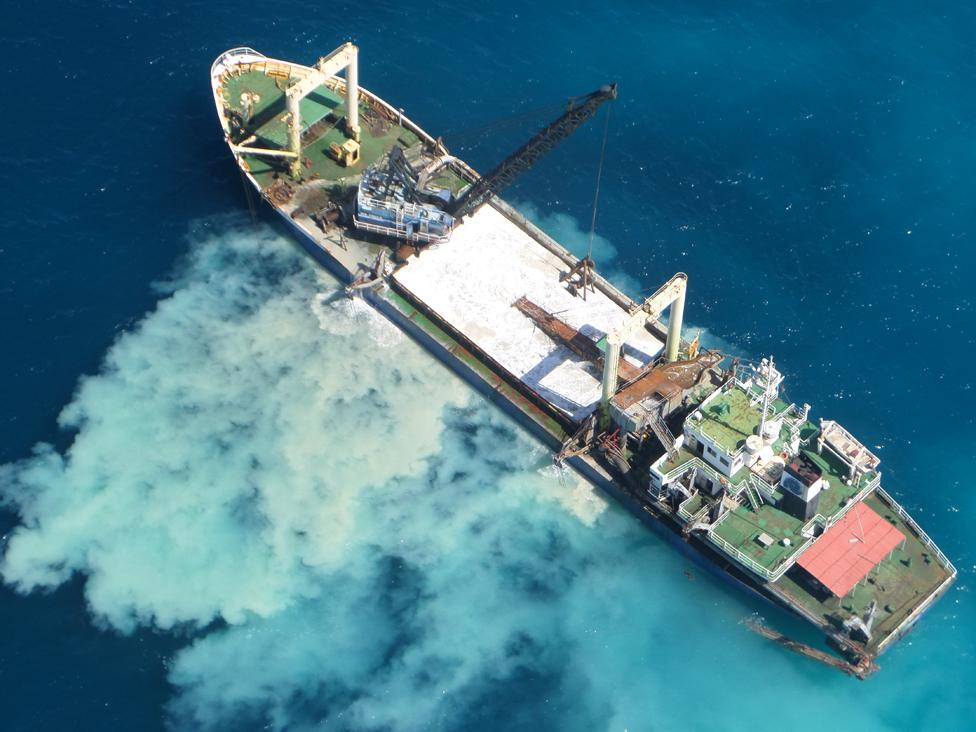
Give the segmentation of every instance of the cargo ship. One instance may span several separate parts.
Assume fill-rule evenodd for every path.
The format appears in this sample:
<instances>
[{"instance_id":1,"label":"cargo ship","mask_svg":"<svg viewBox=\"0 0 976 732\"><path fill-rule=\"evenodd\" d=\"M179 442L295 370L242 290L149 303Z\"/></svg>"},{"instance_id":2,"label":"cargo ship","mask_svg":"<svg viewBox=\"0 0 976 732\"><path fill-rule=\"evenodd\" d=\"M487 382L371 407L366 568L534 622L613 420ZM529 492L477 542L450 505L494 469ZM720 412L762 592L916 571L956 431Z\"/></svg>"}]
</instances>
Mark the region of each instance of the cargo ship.
<instances>
[{"instance_id":1,"label":"cargo ship","mask_svg":"<svg viewBox=\"0 0 976 732\"><path fill-rule=\"evenodd\" d=\"M599 274L591 257L574 255L499 197L505 186L617 96L614 84L570 100L560 115L489 172L481 175L396 107L359 86L358 47L348 42L309 66L270 58L250 48L236 48L219 55L211 69L212 91L224 137L245 180L281 217L309 253L344 283L349 296L362 298L552 449L556 461L572 468L720 576L821 628L827 640L822 649L788 638L762 622L749 621L755 630L789 648L863 679L878 668L877 657L910 629L955 580L956 568L916 522L882 487L878 457L836 420L813 418L810 405L787 400L781 374L772 356L753 362L730 357L681 334L688 276L678 272L643 302L634 301Z\"/></svg>"}]
</instances>

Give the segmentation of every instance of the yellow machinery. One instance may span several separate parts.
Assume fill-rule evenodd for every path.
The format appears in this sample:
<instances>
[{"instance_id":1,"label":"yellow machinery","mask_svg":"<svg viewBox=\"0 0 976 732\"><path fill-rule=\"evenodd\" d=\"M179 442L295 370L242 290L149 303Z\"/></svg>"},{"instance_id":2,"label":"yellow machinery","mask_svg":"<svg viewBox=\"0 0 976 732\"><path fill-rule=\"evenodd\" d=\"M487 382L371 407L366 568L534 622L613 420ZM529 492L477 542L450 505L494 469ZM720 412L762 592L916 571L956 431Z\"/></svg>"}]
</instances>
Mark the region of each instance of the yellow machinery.
<instances>
[{"instance_id":1,"label":"yellow machinery","mask_svg":"<svg viewBox=\"0 0 976 732\"><path fill-rule=\"evenodd\" d=\"M352 139L347 139L341 146L337 143L330 143L330 153L340 164L346 167L352 166L359 162L360 158L360 143Z\"/></svg>"}]
</instances>

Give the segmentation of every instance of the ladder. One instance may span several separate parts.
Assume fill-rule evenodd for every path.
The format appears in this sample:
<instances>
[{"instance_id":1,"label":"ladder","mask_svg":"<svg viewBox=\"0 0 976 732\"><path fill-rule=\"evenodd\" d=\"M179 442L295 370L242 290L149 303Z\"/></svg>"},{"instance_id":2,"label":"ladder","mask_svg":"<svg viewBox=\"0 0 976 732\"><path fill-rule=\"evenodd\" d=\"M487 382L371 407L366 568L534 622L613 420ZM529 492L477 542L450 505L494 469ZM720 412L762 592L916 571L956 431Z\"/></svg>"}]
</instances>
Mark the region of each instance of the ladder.
<instances>
[{"instance_id":1,"label":"ladder","mask_svg":"<svg viewBox=\"0 0 976 732\"><path fill-rule=\"evenodd\" d=\"M666 451L669 459L674 458L677 452L677 448L675 444L675 439L665 423L659 413L654 413L649 420L649 426Z\"/></svg>"},{"instance_id":2,"label":"ladder","mask_svg":"<svg viewBox=\"0 0 976 732\"><path fill-rule=\"evenodd\" d=\"M682 530L683 536L688 536L691 532L701 530L707 530L711 527L711 523L707 517L711 509L711 505L705 503L688 521Z\"/></svg>"},{"instance_id":3,"label":"ladder","mask_svg":"<svg viewBox=\"0 0 976 732\"><path fill-rule=\"evenodd\" d=\"M755 487L750 476L745 483L745 492L748 500L753 511L758 512L762 504L762 499L761 494Z\"/></svg>"}]
</instances>

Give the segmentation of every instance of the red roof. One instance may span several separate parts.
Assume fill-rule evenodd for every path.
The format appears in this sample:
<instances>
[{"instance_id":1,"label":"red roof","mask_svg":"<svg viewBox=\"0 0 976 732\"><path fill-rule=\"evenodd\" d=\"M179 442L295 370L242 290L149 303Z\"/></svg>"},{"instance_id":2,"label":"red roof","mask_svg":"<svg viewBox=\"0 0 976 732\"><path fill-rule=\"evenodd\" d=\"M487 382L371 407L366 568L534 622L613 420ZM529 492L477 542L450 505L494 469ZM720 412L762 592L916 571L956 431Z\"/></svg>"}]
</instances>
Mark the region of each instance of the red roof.
<instances>
[{"instance_id":1,"label":"red roof","mask_svg":"<svg viewBox=\"0 0 976 732\"><path fill-rule=\"evenodd\" d=\"M816 540L798 559L797 563L824 585L836 596L843 597L896 547L905 539L904 535L870 507L859 502L841 519Z\"/></svg>"}]
</instances>

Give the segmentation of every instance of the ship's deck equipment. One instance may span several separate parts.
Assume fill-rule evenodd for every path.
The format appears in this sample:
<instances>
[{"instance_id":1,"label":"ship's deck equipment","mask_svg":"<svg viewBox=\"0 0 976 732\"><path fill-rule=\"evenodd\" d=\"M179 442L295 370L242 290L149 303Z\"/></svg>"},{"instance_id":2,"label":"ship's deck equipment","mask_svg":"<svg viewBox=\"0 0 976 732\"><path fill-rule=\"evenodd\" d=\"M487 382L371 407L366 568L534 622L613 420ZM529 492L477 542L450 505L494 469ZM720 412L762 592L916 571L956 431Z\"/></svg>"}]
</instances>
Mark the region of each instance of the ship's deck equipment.
<instances>
[{"instance_id":1,"label":"ship's deck equipment","mask_svg":"<svg viewBox=\"0 0 976 732\"><path fill-rule=\"evenodd\" d=\"M517 176L531 168L534 163L587 121L605 101L616 98L616 84L611 84L584 96L571 99L562 114L484 176L480 177L455 196L451 190L430 187L433 177L443 169L452 167L457 161L438 144L441 155L418 172L395 148L384 166L377 166L364 176L357 199L356 225L362 230L412 242L427 243L442 242L449 236L456 223L469 216L493 196L508 186ZM582 290L586 291L588 269L584 269Z\"/></svg>"},{"instance_id":2,"label":"ship's deck equipment","mask_svg":"<svg viewBox=\"0 0 976 732\"><path fill-rule=\"evenodd\" d=\"M248 48L230 50L215 61L211 77L221 124L242 171L273 207L362 286L354 287L402 314L558 441L574 435L563 456L576 455L594 471L618 470L614 483L650 512L710 553L733 575L820 626L850 656L867 664L850 667L861 676L874 668L870 661L904 632L954 580L957 570L904 509L879 487L878 459L839 424L824 420L819 429L808 420L809 407L785 403L777 394L781 379L770 358L750 373L719 369L710 351L698 356L697 339L687 346L685 360L662 364L663 330L655 320L668 303L672 308L665 356L678 357L685 280L679 275L643 304L633 303L590 268L589 256L580 261L499 199L473 210L464 226L416 258L405 244L392 264L390 249L337 224L339 209L352 203L362 174L377 164L394 175L370 181L406 206L433 207L445 228L414 226L412 234L446 235L452 222L444 208L461 210L466 188L480 180L477 174L396 109L369 92L359 94L356 70L300 84L323 70L270 59ZM868 507L884 521L887 536L905 539L840 597L818 580L803 568L805 552L829 542L833 529L855 521ZM613 332L625 341L611 387L611 428L598 432L596 413ZM289 88L300 109L298 154L292 147L295 115L287 113ZM361 118L360 159L354 163L351 142ZM666 450L643 455L653 433ZM330 152L333 145L347 149L341 162ZM327 58L352 60L338 51ZM297 179L286 174L302 164ZM672 439L667 427L683 430ZM580 287L594 297L577 297Z\"/></svg>"},{"instance_id":3,"label":"ship's deck equipment","mask_svg":"<svg viewBox=\"0 0 976 732\"><path fill-rule=\"evenodd\" d=\"M475 211L493 195L500 193L518 176L532 167L536 161L549 152L595 114L603 102L617 98L617 84L610 84L586 95L570 99L566 110L555 120L545 127L488 173L477 180L468 191L447 207L447 212L459 220Z\"/></svg>"}]
</instances>

